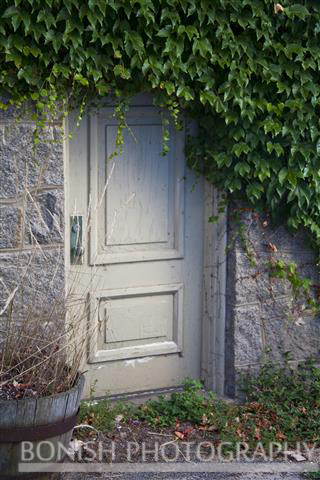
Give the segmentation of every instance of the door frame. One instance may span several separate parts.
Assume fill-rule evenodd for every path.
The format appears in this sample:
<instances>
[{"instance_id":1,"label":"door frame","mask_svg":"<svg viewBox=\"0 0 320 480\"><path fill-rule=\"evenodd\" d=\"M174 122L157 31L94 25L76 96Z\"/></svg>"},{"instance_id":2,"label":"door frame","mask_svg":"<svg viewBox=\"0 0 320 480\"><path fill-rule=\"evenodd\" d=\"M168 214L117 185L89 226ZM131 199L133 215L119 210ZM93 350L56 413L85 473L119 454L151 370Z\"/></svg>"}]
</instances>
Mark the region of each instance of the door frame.
<instances>
[{"instance_id":1,"label":"door frame","mask_svg":"<svg viewBox=\"0 0 320 480\"><path fill-rule=\"evenodd\" d=\"M205 181L204 192L204 208L203 227L204 231L203 262L202 268L203 274L203 288L201 338L201 363L200 367L201 377L205 384L206 388L214 390L219 395L224 395L225 373L225 344L226 310L227 251L227 210L219 214L219 204L222 198L221 193L211 184ZM74 131L74 119L70 122L67 117L64 121L64 167L65 217L65 288L68 293L68 276L70 265L70 215L73 209L70 203L69 164L69 133ZM83 136L88 134L86 116L77 128ZM88 264L88 249L85 249L83 263ZM209 217L219 217L216 222L209 222ZM85 212L82 207L78 213L85 216ZM85 197L87 192L83 192ZM78 168L81 169L81 163ZM87 239L83 240L87 243Z\"/></svg>"},{"instance_id":2,"label":"door frame","mask_svg":"<svg viewBox=\"0 0 320 480\"><path fill-rule=\"evenodd\" d=\"M227 253L227 208L226 206L223 213L219 212L223 194L216 189L213 185L205 181L204 204L204 239L203 272L203 305L202 328L202 343L201 376L205 383L206 388L211 389L219 395L224 395L225 389L225 363L226 309ZM209 222L210 217L218 218L217 222Z\"/></svg>"}]
</instances>

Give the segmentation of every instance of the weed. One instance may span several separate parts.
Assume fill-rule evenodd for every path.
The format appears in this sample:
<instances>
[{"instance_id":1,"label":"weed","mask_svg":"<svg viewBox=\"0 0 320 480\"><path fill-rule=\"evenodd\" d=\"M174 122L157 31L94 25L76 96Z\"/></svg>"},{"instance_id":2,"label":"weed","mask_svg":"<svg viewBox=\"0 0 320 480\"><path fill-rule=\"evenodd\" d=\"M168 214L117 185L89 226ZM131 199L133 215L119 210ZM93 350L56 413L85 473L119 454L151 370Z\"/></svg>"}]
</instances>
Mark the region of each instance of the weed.
<instances>
[{"instance_id":1,"label":"weed","mask_svg":"<svg viewBox=\"0 0 320 480\"><path fill-rule=\"evenodd\" d=\"M98 402L91 401L87 402L82 402L80 407L79 420L80 423L88 424L93 426L101 432L107 432L112 430L116 423L117 417L121 417L121 421L126 421L134 411L136 407L123 402L112 403L110 400L106 399Z\"/></svg>"},{"instance_id":2,"label":"weed","mask_svg":"<svg viewBox=\"0 0 320 480\"><path fill-rule=\"evenodd\" d=\"M247 402L239 408L238 436L242 436L245 441L261 441L265 443L273 441L286 441L290 444L294 444L299 441L310 442L320 441L319 425L320 413L320 369L314 366L311 360L300 364L294 370L288 363L283 366L276 366L269 363L264 365L257 375L246 375L242 380L242 390L246 393Z\"/></svg>"},{"instance_id":3,"label":"weed","mask_svg":"<svg viewBox=\"0 0 320 480\"><path fill-rule=\"evenodd\" d=\"M295 446L297 442L315 443L320 440L320 370L309 361L300 364L296 369L292 369L288 364L284 366L265 364L255 376L249 372L242 378L241 384L247 400L242 404L229 404L216 398L214 392L204 393L201 382L187 378L182 391L173 393L169 399L161 396L138 407L122 403L113 404L107 400L95 404L91 402L82 404L80 421L91 424L102 431L109 431L114 427L116 417L121 415L123 423L134 420L135 428L145 425L151 425L156 428L170 428L174 433L179 423L187 423L195 430L205 430L219 442L228 442L231 448L239 442L247 442L253 451L259 441L266 448L273 442L287 442L289 446Z\"/></svg>"},{"instance_id":4,"label":"weed","mask_svg":"<svg viewBox=\"0 0 320 480\"><path fill-rule=\"evenodd\" d=\"M173 393L169 399L162 396L155 400L150 400L137 410L136 415L139 419L144 421L152 425L162 427L167 427L174 426L177 421L182 422L188 422L194 425L209 424L213 423L216 419L215 413L218 402L213 391L206 395L203 392L203 385L199 381L187 378L184 383L182 392Z\"/></svg>"},{"instance_id":5,"label":"weed","mask_svg":"<svg viewBox=\"0 0 320 480\"><path fill-rule=\"evenodd\" d=\"M319 480L320 478L320 470L316 471L318 472L309 472L304 474L304 478L311 480Z\"/></svg>"}]
</instances>

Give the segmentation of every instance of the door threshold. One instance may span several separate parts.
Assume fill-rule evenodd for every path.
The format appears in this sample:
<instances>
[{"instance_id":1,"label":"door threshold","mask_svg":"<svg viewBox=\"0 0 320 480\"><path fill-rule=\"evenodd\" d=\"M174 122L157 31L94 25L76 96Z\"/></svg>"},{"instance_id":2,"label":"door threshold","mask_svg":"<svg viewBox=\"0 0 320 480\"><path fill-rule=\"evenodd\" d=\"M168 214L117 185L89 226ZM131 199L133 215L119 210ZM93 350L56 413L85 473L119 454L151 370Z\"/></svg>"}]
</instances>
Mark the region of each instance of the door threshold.
<instances>
[{"instance_id":1,"label":"door threshold","mask_svg":"<svg viewBox=\"0 0 320 480\"><path fill-rule=\"evenodd\" d=\"M114 403L119 401L130 402L139 405L144 403L149 400L155 399L161 395L165 397L169 397L173 393L178 393L183 391L184 387L182 385L174 387L162 388L155 389L139 391L131 393L108 395L103 396L92 399L93 402L99 402L104 400L108 400ZM217 395L217 398L227 403L231 404L238 403L237 399L232 398L219 395ZM208 391L204 389L200 392L206 396L208 393ZM90 402L90 399L85 401Z\"/></svg>"},{"instance_id":2,"label":"door threshold","mask_svg":"<svg viewBox=\"0 0 320 480\"><path fill-rule=\"evenodd\" d=\"M181 392L183 391L183 386L177 386L175 387L161 388L149 390L144 390L131 393L120 394L112 395L107 395L103 397L96 398L95 400L99 401L107 399L114 403L118 401L126 401L131 402L135 404L140 404L144 403L148 400L153 399L161 395L165 396L170 396L172 393Z\"/></svg>"}]
</instances>

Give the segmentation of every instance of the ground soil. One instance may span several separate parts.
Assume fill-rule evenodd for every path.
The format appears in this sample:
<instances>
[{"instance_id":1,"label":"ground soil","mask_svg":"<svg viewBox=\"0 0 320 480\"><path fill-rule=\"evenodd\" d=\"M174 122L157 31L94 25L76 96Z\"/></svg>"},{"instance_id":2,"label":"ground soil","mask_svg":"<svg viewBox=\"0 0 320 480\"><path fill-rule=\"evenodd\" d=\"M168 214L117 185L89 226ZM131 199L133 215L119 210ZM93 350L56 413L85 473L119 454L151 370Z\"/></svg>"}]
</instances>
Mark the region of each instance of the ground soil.
<instances>
[{"instance_id":1,"label":"ground soil","mask_svg":"<svg viewBox=\"0 0 320 480\"><path fill-rule=\"evenodd\" d=\"M192 461L208 459L212 455L212 451L218 447L219 443L218 437L213 428L209 429L201 428L196 428L189 424L177 424L175 428L155 428L145 423L138 420L130 420L124 424L118 423L112 431L106 434L92 430L88 431L85 427L77 429L75 434L75 438L83 442L89 442L88 446L97 453L97 461L133 462L182 461ZM81 459L76 453L76 459L80 461L93 461L88 459L94 455L91 452L86 455L86 448L81 444L83 457ZM111 450L113 444L115 454L113 460ZM99 456L99 450L106 450Z\"/></svg>"},{"instance_id":2,"label":"ground soil","mask_svg":"<svg viewBox=\"0 0 320 480\"><path fill-rule=\"evenodd\" d=\"M75 461L86 462L130 462L134 463L147 462L179 462L231 461L227 450L219 450L220 439L218 434L213 427L206 428L202 427L194 427L190 424L177 424L175 428L156 428L138 420L131 420L123 424L118 423L112 431L106 434L82 427L75 431L76 442L80 442L80 447L75 456ZM306 461L320 461L320 449L318 448L313 452L312 459L306 458ZM292 458L285 459L282 454L275 455L274 461L296 461ZM264 461L263 457L258 454L253 458L255 462ZM245 457L240 456L240 461L246 461ZM112 447L114 455L112 457Z\"/></svg>"}]
</instances>

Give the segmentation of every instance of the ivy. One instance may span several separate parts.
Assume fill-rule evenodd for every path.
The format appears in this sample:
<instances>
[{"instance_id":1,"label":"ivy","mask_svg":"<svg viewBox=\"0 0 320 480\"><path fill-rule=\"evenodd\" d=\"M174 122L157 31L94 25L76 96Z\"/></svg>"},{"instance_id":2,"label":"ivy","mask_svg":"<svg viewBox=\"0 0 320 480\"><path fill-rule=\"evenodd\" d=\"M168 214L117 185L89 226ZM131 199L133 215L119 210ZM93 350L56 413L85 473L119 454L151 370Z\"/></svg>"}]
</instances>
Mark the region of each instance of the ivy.
<instances>
[{"instance_id":1,"label":"ivy","mask_svg":"<svg viewBox=\"0 0 320 480\"><path fill-rule=\"evenodd\" d=\"M282 260L277 260L271 259L267 266L269 272L270 278L276 278L284 280L287 280L291 287L293 295L293 299L297 301L300 298L304 299L307 305L303 308L309 308L314 315L319 314L320 308L318 286L316 285L312 285L312 281L308 278L303 277L299 274L297 265L293 262L287 264ZM312 292L314 288L315 292Z\"/></svg>"},{"instance_id":2,"label":"ivy","mask_svg":"<svg viewBox=\"0 0 320 480\"><path fill-rule=\"evenodd\" d=\"M307 227L318 249L320 242L320 84L319 79L320 57L320 3L314 0L283 0L280 4L268 0L109 0L2 0L0 7L0 82L1 108L31 102L33 115L39 127L44 124L47 114L66 114L69 110L93 99L111 94L121 100L141 91L153 91L157 105L169 108L178 126L180 112L186 111L196 119L199 125L198 136L189 141L187 149L188 164L225 192L245 199L257 208L270 210L274 218L285 219L291 228Z\"/></svg>"}]
</instances>

